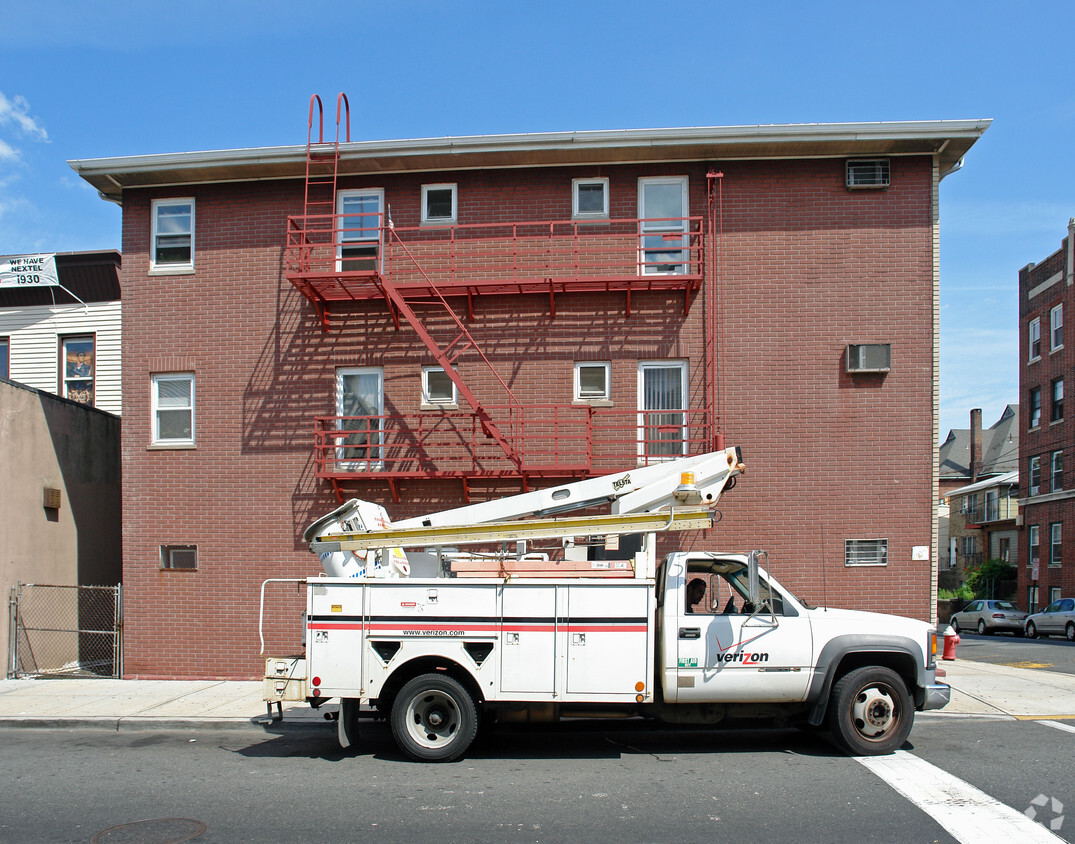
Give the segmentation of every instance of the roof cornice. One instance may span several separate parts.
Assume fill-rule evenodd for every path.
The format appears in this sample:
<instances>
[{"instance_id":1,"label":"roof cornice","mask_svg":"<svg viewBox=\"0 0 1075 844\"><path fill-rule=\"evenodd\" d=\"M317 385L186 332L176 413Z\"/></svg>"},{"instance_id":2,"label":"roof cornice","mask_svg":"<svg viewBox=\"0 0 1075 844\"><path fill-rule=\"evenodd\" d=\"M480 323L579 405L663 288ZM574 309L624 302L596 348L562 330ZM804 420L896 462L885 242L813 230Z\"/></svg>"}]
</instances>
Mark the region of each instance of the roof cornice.
<instances>
[{"instance_id":1,"label":"roof cornice","mask_svg":"<svg viewBox=\"0 0 1075 844\"><path fill-rule=\"evenodd\" d=\"M491 168L560 166L668 161L712 161L888 155L937 155L942 176L956 168L966 152L990 125L991 119L829 124L805 124L586 131L470 136L340 143L340 174L348 174ZM306 144L299 145L72 160L67 163L107 199L120 200L123 189L233 181L302 178L305 172Z\"/></svg>"}]
</instances>

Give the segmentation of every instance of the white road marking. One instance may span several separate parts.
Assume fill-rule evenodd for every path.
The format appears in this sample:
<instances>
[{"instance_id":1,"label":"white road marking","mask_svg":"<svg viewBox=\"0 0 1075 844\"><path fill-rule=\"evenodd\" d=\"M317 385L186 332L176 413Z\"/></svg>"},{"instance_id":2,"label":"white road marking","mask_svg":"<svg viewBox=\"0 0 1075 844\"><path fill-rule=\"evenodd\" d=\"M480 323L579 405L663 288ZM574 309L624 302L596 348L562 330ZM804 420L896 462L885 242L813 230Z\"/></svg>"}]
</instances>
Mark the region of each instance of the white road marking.
<instances>
[{"instance_id":1,"label":"white road marking","mask_svg":"<svg viewBox=\"0 0 1075 844\"><path fill-rule=\"evenodd\" d=\"M959 841L974 844L982 841L1010 839L1022 842L1055 842L1063 840L1039 823L947 772L905 751L898 751L888 756L854 758L899 793L932 817L951 835Z\"/></svg>"},{"instance_id":2,"label":"white road marking","mask_svg":"<svg viewBox=\"0 0 1075 844\"><path fill-rule=\"evenodd\" d=\"M1062 722L1050 720L1037 720L1037 723L1049 726L1066 732L1075 733L1075 726Z\"/></svg>"}]
</instances>

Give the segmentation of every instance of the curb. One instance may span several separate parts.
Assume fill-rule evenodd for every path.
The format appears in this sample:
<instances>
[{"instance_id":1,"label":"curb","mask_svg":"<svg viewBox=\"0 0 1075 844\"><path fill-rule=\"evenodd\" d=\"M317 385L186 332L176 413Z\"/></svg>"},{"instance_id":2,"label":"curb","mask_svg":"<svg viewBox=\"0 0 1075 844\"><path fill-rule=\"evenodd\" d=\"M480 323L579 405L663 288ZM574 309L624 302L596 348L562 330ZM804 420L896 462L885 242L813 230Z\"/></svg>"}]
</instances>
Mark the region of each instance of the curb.
<instances>
[{"instance_id":1,"label":"curb","mask_svg":"<svg viewBox=\"0 0 1075 844\"><path fill-rule=\"evenodd\" d=\"M336 730L334 723L309 719L295 720L269 721L263 716L255 718L169 717L137 716L104 716L64 717L42 716L6 717L0 716L0 728L55 729L95 729L113 731L174 730L178 731L193 730L253 731L270 734L279 732Z\"/></svg>"}]
</instances>

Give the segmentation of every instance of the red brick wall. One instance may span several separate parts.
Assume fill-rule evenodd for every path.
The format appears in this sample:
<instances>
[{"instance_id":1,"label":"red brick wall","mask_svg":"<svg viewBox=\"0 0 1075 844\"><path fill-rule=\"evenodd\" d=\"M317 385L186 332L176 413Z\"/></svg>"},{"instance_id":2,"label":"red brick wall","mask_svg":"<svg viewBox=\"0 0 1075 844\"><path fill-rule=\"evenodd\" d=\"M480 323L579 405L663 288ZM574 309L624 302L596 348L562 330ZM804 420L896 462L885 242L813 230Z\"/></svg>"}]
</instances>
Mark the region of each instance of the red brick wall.
<instances>
[{"instance_id":1,"label":"red brick wall","mask_svg":"<svg viewBox=\"0 0 1075 844\"><path fill-rule=\"evenodd\" d=\"M1065 598L1075 594L1075 568L1065 562L1072 559L1071 548L1075 546L1075 499L1064 497L1066 491L1075 487L1071 472L1075 455L1070 428L1075 411L1075 398L1067 398L1075 387L1071 374L1075 368L1075 324L1065 326L1062 348L1052 350L1050 336L1050 310L1061 303L1066 321L1075 321L1075 296L1063 278L1031 298L1030 291L1066 269L1068 245L1065 238L1060 249L1035 266L1023 268L1019 274L1020 318L1020 499L1030 498L1029 461L1034 455L1041 459L1041 484L1035 500L1019 505L1023 523L1019 531L1018 604L1026 609L1032 579L1029 550L1029 526L1039 526L1040 567L1038 580L1038 610L1049 604L1051 590L1058 587ZM1065 402L1063 419L1052 421L1052 381L1058 378L1065 378ZM1041 326L1041 354L1038 360L1030 362L1029 323L1039 317ZM1061 523L1061 565L1050 565L1050 527L1054 523ZM1054 489L1051 474L1051 454L1056 451L1064 452L1065 466L1060 489ZM1037 386L1041 391L1041 422L1031 429L1029 392Z\"/></svg>"},{"instance_id":2,"label":"red brick wall","mask_svg":"<svg viewBox=\"0 0 1075 844\"><path fill-rule=\"evenodd\" d=\"M421 366L434 361L406 324L397 332L383 305L369 303L338 333L324 335L310 305L281 274L286 216L301 213L302 182L267 182L124 192L124 575L126 594L126 672L132 676L258 677L257 592L264 578L316 574L320 566L300 540L305 525L337 504L328 484L313 477L313 417L332 414L336 366L384 366L386 411L418 412ZM765 548L776 576L809 601L930 618L930 562L911 562L911 546L930 545L933 508L933 287L930 160L893 158L889 190L849 192L843 186L844 161L721 162L724 234L720 241L724 402L720 409L729 445L742 445L749 471L721 507L724 518L710 535L680 537L698 548ZM638 360L688 359L692 407L704 407L704 300L700 295L684 316L682 294L634 294L627 319L624 293L561 295L552 319L547 296L479 298L469 330L522 401L571 403L574 360L611 360L614 408L635 409ZM612 216L637 217L637 178L654 175L689 175L693 214L704 214L707 162L687 164L386 176L339 187L384 187L397 226L416 224L422 183L457 182L459 222L570 218L572 177L609 176ZM196 272L192 275L148 275L150 200L170 196L196 197ZM189 369L196 373L197 447L173 451L150 449L150 373ZM398 506L380 482L353 486L353 495L382 501L396 518L462 504L460 482L407 481ZM844 346L862 342L892 343L891 373L850 377L844 371ZM845 568L844 539L888 538L890 563L884 568ZM271 647L292 647L299 637L293 598L279 587ZM165 544L198 544L198 571L160 571L159 548ZM458 365L483 403L497 404L503 395L472 356ZM635 463L634 443L602 443L621 452L624 469ZM434 334L448 339L444 319L433 318ZM478 488L475 495L499 494L497 488Z\"/></svg>"}]
</instances>

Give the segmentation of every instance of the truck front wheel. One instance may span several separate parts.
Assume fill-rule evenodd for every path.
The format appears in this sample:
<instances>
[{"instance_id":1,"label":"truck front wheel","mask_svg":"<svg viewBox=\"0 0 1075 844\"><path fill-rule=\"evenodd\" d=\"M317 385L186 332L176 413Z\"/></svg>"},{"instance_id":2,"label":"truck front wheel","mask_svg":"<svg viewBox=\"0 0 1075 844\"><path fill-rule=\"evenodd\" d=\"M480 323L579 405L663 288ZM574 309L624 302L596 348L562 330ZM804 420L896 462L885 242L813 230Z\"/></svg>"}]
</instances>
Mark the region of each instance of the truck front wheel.
<instances>
[{"instance_id":1,"label":"truck front wheel","mask_svg":"<svg viewBox=\"0 0 1075 844\"><path fill-rule=\"evenodd\" d=\"M884 755L894 751L903 745L913 725L913 706L904 681L897 673L888 668L867 666L853 670L839 680L833 688L830 701L831 726L834 737L852 755Z\"/></svg>"},{"instance_id":2,"label":"truck front wheel","mask_svg":"<svg viewBox=\"0 0 1075 844\"><path fill-rule=\"evenodd\" d=\"M472 697L458 681L445 674L432 673L418 676L404 685L395 698L391 714L392 733L397 744L405 754L418 761L447 762L459 758L468 748L476 736L478 721L477 710Z\"/></svg>"}]
</instances>

